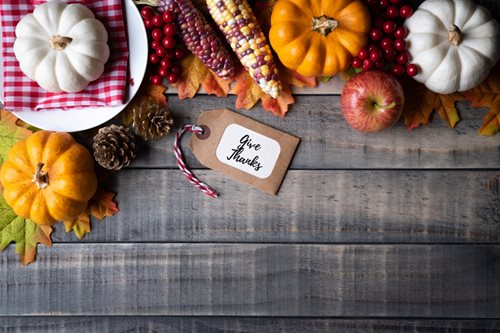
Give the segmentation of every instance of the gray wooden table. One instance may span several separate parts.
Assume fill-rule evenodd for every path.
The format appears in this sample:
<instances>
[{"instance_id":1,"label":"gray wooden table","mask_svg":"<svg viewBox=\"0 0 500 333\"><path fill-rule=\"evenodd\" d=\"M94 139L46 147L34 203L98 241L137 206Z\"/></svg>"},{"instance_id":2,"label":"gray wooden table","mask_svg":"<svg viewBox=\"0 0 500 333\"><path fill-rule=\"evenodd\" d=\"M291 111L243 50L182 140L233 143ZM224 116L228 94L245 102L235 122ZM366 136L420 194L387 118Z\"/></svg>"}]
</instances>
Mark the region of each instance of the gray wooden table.
<instances>
[{"instance_id":1,"label":"gray wooden table","mask_svg":"<svg viewBox=\"0 0 500 333\"><path fill-rule=\"evenodd\" d=\"M21 266L12 246L0 256L0 332L349 332L463 332L500 331L500 136L485 138L476 134L486 110L472 110L466 105L461 109L462 120L454 130L436 117L430 126L409 133L401 122L388 131L372 135L359 134L348 128L341 114L338 95L298 96L292 110L285 119L278 119L257 108L245 115L303 138L278 196L272 197L202 167L186 149L187 161L201 179L214 186L222 195L216 200L206 197L191 186L177 169L172 150L173 136L143 147L139 159L130 167L112 178L108 187L118 192L119 214L102 222L93 222L93 232L80 241L57 225L53 248L40 247L36 262L26 267ZM185 102L170 96L171 107L178 125L195 122L202 109L233 108L235 99L198 96Z\"/></svg>"}]
</instances>

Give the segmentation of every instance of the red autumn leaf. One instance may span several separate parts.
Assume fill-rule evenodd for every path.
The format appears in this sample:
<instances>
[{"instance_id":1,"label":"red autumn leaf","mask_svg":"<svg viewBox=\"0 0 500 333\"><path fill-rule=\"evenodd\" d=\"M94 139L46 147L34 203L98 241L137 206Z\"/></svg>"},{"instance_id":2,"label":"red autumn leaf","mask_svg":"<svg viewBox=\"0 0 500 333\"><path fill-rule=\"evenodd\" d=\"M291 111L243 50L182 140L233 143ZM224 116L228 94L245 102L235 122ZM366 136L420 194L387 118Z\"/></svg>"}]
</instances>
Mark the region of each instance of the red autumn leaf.
<instances>
[{"instance_id":1,"label":"red autumn leaf","mask_svg":"<svg viewBox=\"0 0 500 333\"><path fill-rule=\"evenodd\" d=\"M214 95L221 97L226 97L230 89L230 85L233 80L231 79L222 79L214 73L200 60L192 54L188 54L182 61L183 74L177 84L178 90L178 95L180 99L192 98L202 86L207 94Z\"/></svg>"},{"instance_id":2,"label":"red autumn leaf","mask_svg":"<svg viewBox=\"0 0 500 333\"><path fill-rule=\"evenodd\" d=\"M450 127L454 128L456 124L460 119L456 107L457 102L465 100L461 94L457 93L445 95L437 94L431 91L421 84L412 79L406 79L403 83L405 94L405 108L403 113L403 117L406 125L409 130L415 129L420 126L429 124L431 116L434 111L437 111L441 118L447 122Z\"/></svg>"},{"instance_id":3,"label":"red autumn leaf","mask_svg":"<svg viewBox=\"0 0 500 333\"><path fill-rule=\"evenodd\" d=\"M479 135L489 136L493 135L500 130L500 83L498 78L500 74L500 64L497 64L492 70L488 78L479 86L463 93L465 97L472 102L472 107L477 108L485 107L490 109L489 113L484 117L482 126L479 131Z\"/></svg>"},{"instance_id":4,"label":"red autumn leaf","mask_svg":"<svg viewBox=\"0 0 500 333\"><path fill-rule=\"evenodd\" d=\"M69 221L63 221L64 223L66 232L73 231L80 240L91 231L91 225L90 216L102 220L106 217L115 215L119 210L116 203L113 199L116 194L115 193L106 191L100 188L99 188L90 200L87 208L84 212L74 219Z\"/></svg>"}]
</instances>

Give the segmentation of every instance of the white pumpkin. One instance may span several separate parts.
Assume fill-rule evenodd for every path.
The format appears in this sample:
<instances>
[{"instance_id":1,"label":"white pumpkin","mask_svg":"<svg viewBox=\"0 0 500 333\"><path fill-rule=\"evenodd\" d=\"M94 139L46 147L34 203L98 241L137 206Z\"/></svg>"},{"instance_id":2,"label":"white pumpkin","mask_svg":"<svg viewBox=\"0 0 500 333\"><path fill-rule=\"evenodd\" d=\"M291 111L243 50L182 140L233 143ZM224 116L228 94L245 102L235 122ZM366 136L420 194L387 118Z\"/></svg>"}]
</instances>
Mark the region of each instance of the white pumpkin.
<instances>
[{"instance_id":1,"label":"white pumpkin","mask_svg":"<svg viewBox=\"0 0 500 333\"><path fill-rule=\"evenodd\" d=\"M80 4L67 4L63 2L56 1L45 3L36 7L33 13L24 16L17 25L15 30L16 38L14 45L14 52L23 73L36 82L44 89L50 92L77 92L83 90L91 82L99 78L104 71L104 66L109 57L108 35L104 26L94 15L90 9Z\"/></svg>"},{"instance_id":2,"label":"white pumpkin","mask_svg":"<svg viewBox=\"0 0 500 333\"><path fill-rule=\"evenodd\" d=\"M488 75L491 69L500 57L500 49L499 38L500 30L498 22L492 19L487 9L469 0L428 0L423 2L411 17L405 21L405 26L409 32L407 38L408 50L414 63L420 67L420 71L414 78L436 93L447 94L470 89L480 84Z\"/></svg>"}]
</instances>

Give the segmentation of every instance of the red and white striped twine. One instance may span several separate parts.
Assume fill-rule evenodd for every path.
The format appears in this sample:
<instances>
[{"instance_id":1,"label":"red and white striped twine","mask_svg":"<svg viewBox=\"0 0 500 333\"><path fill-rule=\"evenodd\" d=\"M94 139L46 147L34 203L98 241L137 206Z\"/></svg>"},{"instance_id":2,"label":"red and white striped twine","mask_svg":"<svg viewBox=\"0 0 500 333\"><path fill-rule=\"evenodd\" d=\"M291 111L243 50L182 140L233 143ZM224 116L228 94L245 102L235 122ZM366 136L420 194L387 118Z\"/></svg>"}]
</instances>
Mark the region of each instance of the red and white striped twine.
<instances>
[{"instance_id":1,"label":"red and white striped twine","mask_svg":"<svg viewBox=\"0 0 500 333\"><path fill-rule=\"evenodd\" d=\"M217 198L218 196L217 192L212 188L198 179L193 174L189 169L184 160L180 146L180 141L183 134L188 131L197 134L203 134L204 131L202 127L195 125L185 125L177 132L173 148L179 168L188 180L190 182L207 195L213 198Z\"/></svg>"}]
</instances>

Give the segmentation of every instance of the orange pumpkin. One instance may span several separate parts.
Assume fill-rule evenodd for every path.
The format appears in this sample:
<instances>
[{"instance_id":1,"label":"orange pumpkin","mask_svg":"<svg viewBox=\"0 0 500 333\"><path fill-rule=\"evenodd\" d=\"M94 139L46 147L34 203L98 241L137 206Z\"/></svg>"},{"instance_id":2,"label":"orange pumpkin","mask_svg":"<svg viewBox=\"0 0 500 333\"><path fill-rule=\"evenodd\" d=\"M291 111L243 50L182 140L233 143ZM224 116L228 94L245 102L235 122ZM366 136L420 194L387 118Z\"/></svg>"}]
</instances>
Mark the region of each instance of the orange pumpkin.
<instances>
[{"instance_id":1,"label":"orange pumpkin","mask_svg":"<svg viewBox=\"0 0 500 333\"><path fill-rule=\"evenodd\" d=\"M0 182L4 188L3 193L5 200L18 216L30 219L39 224L52 224L60 221L74 219L86 209L89 200L95 193L97 186L97 180L92 157L87 149L78 143L68 133L41 131L31 135L26 139L15 144L10 150L7 157L0 170Z\"/></svg>"},{"instance_id":2,"label":"orange pumpkin","mask_svg":"<svg viewBox=\"0 0 500 333\"><path fill-rule=\"evenodd\" d=\"M329 76L334 75L348 68L352 59L367 42L367 36L370 26L370 14L364 4L359 0L278 0L273 9L271 17L270 42L282 63L287 67L292 69L305 76Z\"/></svg>"}]
</instances>

